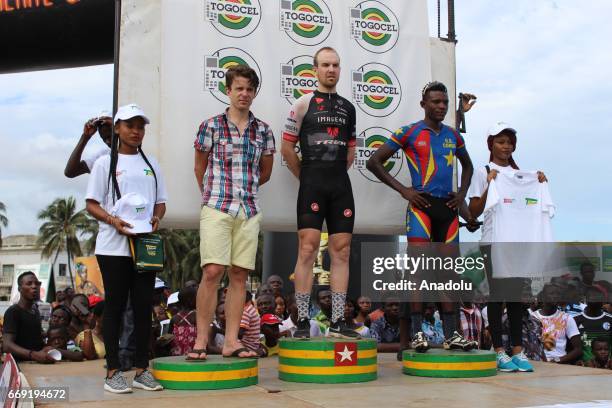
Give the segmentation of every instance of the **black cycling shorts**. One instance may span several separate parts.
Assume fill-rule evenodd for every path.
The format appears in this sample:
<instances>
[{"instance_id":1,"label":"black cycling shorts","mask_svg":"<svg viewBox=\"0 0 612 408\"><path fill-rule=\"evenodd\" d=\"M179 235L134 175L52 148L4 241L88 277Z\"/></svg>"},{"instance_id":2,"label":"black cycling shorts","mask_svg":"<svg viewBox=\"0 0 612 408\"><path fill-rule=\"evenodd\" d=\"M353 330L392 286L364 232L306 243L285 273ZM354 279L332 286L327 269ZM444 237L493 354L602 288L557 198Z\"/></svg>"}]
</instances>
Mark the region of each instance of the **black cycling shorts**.
<instances>
[{"instance_id":1,"label":"black cycling shorts","mask_svg":"<svg viewBox=\"0 0 612 408\"><path fill-rule=\"evenodd\" d=\"M330 235L337 233L353 233L355 209L351 183L345 167L309 168L302 168L300 175L300 185L297 204L297 219L298 229L311 228L321 230L325 219L327 226L327 230Z\"/></svg>"}]
</instances>

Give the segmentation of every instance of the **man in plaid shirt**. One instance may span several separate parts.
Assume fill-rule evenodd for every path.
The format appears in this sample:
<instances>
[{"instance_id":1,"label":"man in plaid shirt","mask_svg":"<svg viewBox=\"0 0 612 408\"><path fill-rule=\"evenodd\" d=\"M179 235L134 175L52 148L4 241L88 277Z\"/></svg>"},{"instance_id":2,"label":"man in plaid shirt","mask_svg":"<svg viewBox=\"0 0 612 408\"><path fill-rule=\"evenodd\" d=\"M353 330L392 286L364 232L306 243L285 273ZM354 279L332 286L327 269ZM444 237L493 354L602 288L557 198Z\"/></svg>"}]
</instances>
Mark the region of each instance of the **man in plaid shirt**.
<instances>
[{"instance_id":1,"label":"man in plaid shirt","mask_svg":"<svg viewBox=\"0 0 612 408\"><path fill-rule=\"evenodd\" d=\"M239 64L229 69L225 77L230 106L221 114L204 121L200 126L194 143L195 153L195 177L202 196L202 208L200 218L200 251L203 274L197 297L197 337L192 351L188 353L187 360L204 360L207 356L206 351L208 331L217 303L217 289L225 268L229 267L229 287L225 303L226 325L225 340L222 351L223 356L253 357L257 354L243 346L238 337L245 296L245 285L249 270L254 270L261 219L261 214L257 199L258 187L269 180L272 170L275 145L273 134L269 126L251 113L250 108L259 85L259 79L253 69Z\"/></svg>"}]
</instances>

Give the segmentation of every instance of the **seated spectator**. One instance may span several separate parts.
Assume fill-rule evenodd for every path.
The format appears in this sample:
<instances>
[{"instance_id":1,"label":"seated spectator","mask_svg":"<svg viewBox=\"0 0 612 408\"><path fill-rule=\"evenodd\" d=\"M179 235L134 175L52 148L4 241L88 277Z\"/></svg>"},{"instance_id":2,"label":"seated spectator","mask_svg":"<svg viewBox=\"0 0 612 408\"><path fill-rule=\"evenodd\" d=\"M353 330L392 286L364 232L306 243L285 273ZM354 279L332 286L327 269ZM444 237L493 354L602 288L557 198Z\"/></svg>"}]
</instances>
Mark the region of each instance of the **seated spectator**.
<instances>
[{"instance_id":1,"label":"seated spectator","mask_svg":"<svg viewBox=\"0 0 612 408\"><path fill-rule=\"evenodd\" d=\"M360 296L357 300L357 314L355 318L355 323L360 323L370 328L371 323L371 319L368 317L371 312L371 299L366 296Z\"/></svg>"},{"instance_id":2,"label":"seated spectator","mask_svg":"<svg viewBox=\"0 0 612 408\"><path fill-rule=\"evenodd\" d=\"M279 349L278 344L280 319L273 313L275 308L274 297L268 294L263 294L257 300L257 307L261 323L262 346L260 349L260 356L263 357L278 354Z\"/></svg>"},{"instance_id":3,"label":"seated spectator","mask_svg":"<svg viewBox=\"0 0 612 408\"><path fill-rule=\"evenodd\" d=\"M275 296L282 296L284 284L283 279L278 275L270 275L266 281L266 282L272 289Z\"/></svg>"},{"instance_id":4,"label":"seated spectator","mask_svg":"<svg viewBox=\"0 0 612 408\"><path fill-rule=\"evenodd\" d=\"M207 345L207 354L222 354L222 350L224 342L225 336L225 310L224 312L225 303L219 303L216 308L215 313L215 318L211 324L209 330L209 339Z\"/></svg>"},{"instance_id":5,"label":"seated spectator","mask_svg":"<svg viewBox=\"0 0 612 408\"><path fill-rule=\"evenodd\" d=\"M153 308L153 317L160 323L170 319L167 309L164 305L154 305Z\"/></svg>"},{"instance_id":6,"label":"seated spectator","mask_svg":"<svg viewBox=\"0 0 612 408\"><path fill-rule=\"evenodd\" d=\"M92 360L105 358L106 354L103 336L103 315L105 304L103 300L94 306L91 317L88 323L88 327L78 334L75 339L76 345L82 350L83 354L87 360Z\"/></svg>"},{"instance_id":7,"label":"seated spectator","mask_svg":"<svg viewBox=\"0 0 612 408\"><path fill-rule=\"evenodd\" d=\"M70 309L72 302L73 299L75 295L74 289L71 287L66 287L63 292L64 292L64 298L63 305L68 308Z\"/></svg>"},{"instance_id":8,"label":"seated spectator","mask_svg":"<svg viewBox=\"0 0 612 408\"><path fill-rule=\"evenodd\" d=\"M584 366L595 368L612 369L612 363L610 360L610 344L608 339L604 338L597 338L591 341L592 355L593 355L592 359L585 363Z\"/></svg>"},{"instance_id":9,"label":"seated spectator","mask_svg":"<svg viewBox=\"0 0 612 408\"><path fill-rule=\"evenodd\" d=\"M584 261L580 266L580 278L577 283L578 290L579 290L581 295L584 297L586 296L587 292L590 288L595 287L603 291L605 296L606 301L603 303L608 303L609 292L605 281L595 282L595 266L589 261Z\"/></svg>"},{"instance_id":10,"label":"seated spectator","mask_svg":"<svg viewBox=\"0 0 612 408\"><path fill-rule=\"evenodd\" d=\"M424 335L430 346L437 346L441 345L444 341L444 335L442 323L441 319L437 316L436 309L436 305L433 303L427 303L424 307L422 325L422 331Z\"/></svg>"},{"instance_id":11,"label":"seated spectator","mask_svg":"<svg viewBox=\"0 0 612 408\"><path fill-rule=\"evenodd\" d=\"M275 309L274 313L281 321L287 318L287 314L286 305L285 299L281 296L276 295L275 300Z\"/></svg>"},{"instance_id":12,"label":"seated spectator","mask_svg":"<svg viewBox=\"0 0 612 408\"><path fill-rule=\"evenodd\" d=\"M261 331L260 327L261 323L260 317L252 303L252 295L248 290L246 293L245 304L242 317L240 324L239 334L238 336L245 348L251 351L259 352L260 346L260 335Z\"/></svg>"},{"instance_id":13,"label":"seated spectator","mask_svg":"<svg viewBox=\"0 0 612 408\"><path fill-rule=\"evenodd\" d=\"M49 326L62 326L67 328L70 326L72 315L68 309L64 305L60 305L55 307L52 312L50 317Z\"/></svg>"},{"instance_id":14,"label":"seated spectator","mask_svg":"<svg viewBox=\"0 0 612 408\"><path fill-rule=\"evenodd\" d=\"M543 304L542 308L535 312L534 316L542 322L543 330L542 341L544 345L546 358L550 362L554 362L564 364L573 364L582 356L582 344L580 338L580 334L573 318L568 314L557 309L561 295L560 288L552 284L546 284L542 291L542 298ZM568 354L566 350L568 339L572 350Z\"/></svg>"},{"instance_id":15,"label":"seated spectator","mask_svg":"<svg viewBox=\"0 0 612 408\"><path fill-rule=\"evenodd\" d=\"M196 291L198 290L199 286L199 282L195 280L189 280L184 283L184 287L187 288L192 287L196 289Z\"/></svg>"},{"instance_id":16,"label":"seated spectator","mask_svg":"<svg viewBox=\"0 0 612 408\"><path fill-rule=\"evenodd\" d=\"M287 298L287 309L289 317L282 322L279 328L279 337L293 337L293 335L297 329L298 314L298 310L296 300L294 294L290 294ZM310 338L322 336L319 326L317 321L310 319Z\"/></svg>"},{"instance_id":17,"label":"seated spectator","mask_svg":"<svg viewBox=\"0 0 612 408\"><path fill-rule=\"evenodd\" d=\"M372 337L376 339L378 343L377 348L378 352L398 352L400 348L400 339L399 324L400 306L399 301L394 299L389 299L384 304L384 313L382 317L372 322L370 329Z\"/></svg>"},{"instance_id":18,"label":"seated spectator","mask_svg":"<svg viewBox=\"0 0 612 408\"><path fill-rule=\"evenodd\" d=\"M583 354L581 359L582 363L586 363L590 361L595 357L592 348L592 341L597 338L605 341L609 344L612 340L612 316L604 312L602 308L606 296L604 292L594 286L587 289L586 296L587 305L582 313L574 318L581 337Z\"/></svg>"},{"instance_id":19,"label":"seated spectator","mask_svg":"<svg viewBox=\"0 0 612 408\"><path fill-rule=\"evenodd\" d=\"M459 309L460 332L466 340L476 342L478 343L478 348L480 348L482 341L482 337L484 326L481 311L475 305L470 302L463 302Z\"/></svg>"},{"instance_id":20,"label":"seated spectator","mask_svg":"<svg viewBox=\"0 0 612 408\"><path fill-rule=\"evenodd\" d=\"M4 315L3 328L3 351L7 353L11 353L16 360L29 360L41 363L53 363L56 361L46 353L51 347L45 347L43 342L41 318L37 308L34 307L34 303L40 299L40 289L41 283L33 272L28 271L19 275L17 281L18 289L20 296L19 301L7 309Z\"/></svg>"},{"instance_id":21,"label":"seated spectator","mask_svg":"<svg viewBox=\"0 0 612 408\"><path fill-rule=\"evenodd\" d=\"M346 322L349 327L357 332L361 337L366 338L370 338L371 336L369 328L362 322L359 322L355 319L358 317L357 306L356 302L353 299L347 298L345 303L344 316Z\"/></svg>"},{"instance_id":22,"label":"seated spectator","mask_svg":"<svg viewBox=\"0 0 612 408\"><path fill-rule=\"evenodd\" d=\"M72 314L71 322L68 330L70 338L74 339L78 333L82 332L85 328L90 317L89 302L87 296L79 293L74 295L70 306L70 310Z\"/></svg>"},{"instance_id":23,"label":"seated spectator","mask_svg":"<svg viewBox=\"0 0 612 408\"><path fill-rule=\"evenodd\" d=\"M330 325L332 312L332 301L331 290L326 287L319 289L316 296L318 307L319 305L320 310L313 318L319 326L320 332L325 335Z\"/></svg>"},{"instance_id":24,"label":"seated spectator","mask_svg":"<svg viewBox=\"0 0 612 408\"><path fill-rule=\"evenodd\" d=\"M185 287L179 291L178 297L180 309L178 313L171 318L169 332L174 336L172 342L170 355L177 356L186 355L189 351L193 349L197 333L196 326L196 300L197 290L193 287Z\"/></svg>"},{"instance_id":25,"label":"seated spectator","mask_svg":"<svg viewBox=\"0 0 612 408\"><path fill-rule=\"evenodd\" d=\"M256 293L256 298L259 298L260 296L265 294L274 296L274 291L270 285L266 283L262 284L262 286L261 284Z\"/></svg>"},{"instance_id":26,"label":"seated spectator","mask_svg":"<svg viewBox=\"0 0 612 408\"><path fill-rule=\"evenodd\" d=\"M83 361L84 356L80 348L79 348L73 346L71 351L68 346L69 338L67 328L64 326L51 326L47 333L47 346L48 346L61 352L62 360L76 362Z\"/></svg>"}]
</instances>

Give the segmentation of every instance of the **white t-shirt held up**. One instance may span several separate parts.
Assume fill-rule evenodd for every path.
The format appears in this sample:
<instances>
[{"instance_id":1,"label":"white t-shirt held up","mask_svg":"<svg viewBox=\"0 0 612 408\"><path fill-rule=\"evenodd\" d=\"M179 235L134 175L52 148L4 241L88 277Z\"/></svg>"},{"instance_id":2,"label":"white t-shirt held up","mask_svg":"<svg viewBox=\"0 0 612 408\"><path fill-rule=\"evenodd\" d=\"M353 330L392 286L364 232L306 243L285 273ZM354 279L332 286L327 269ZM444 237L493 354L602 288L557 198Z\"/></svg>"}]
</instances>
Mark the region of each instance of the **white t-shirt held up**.
<instances>
[{"instance_id":1,"label":"white t-shirt held up","mask_svg":"<svg viewBox=\"0 0 612 408\"><path fill-rule=\"evenodd\" d=\"M132 192L140 194L146 198L150 207L146 211L152 215L154 205L167 202L167 195L164 180L158 163L154 158L147 156L157 178L157 186L151 169L139 153L134 155L118 154L118 161L116 171L116 178L122 195ZM110 155L106 155L99 158L93 166L89 180L86 197L99 203L110 214L114 205L112 197L111 181L109 181ZM99 222L99 231L96 242L95 255L131 256L128 243L127 237L118 233L114 227L104 222Z\"/></svg>"}]
</instances>

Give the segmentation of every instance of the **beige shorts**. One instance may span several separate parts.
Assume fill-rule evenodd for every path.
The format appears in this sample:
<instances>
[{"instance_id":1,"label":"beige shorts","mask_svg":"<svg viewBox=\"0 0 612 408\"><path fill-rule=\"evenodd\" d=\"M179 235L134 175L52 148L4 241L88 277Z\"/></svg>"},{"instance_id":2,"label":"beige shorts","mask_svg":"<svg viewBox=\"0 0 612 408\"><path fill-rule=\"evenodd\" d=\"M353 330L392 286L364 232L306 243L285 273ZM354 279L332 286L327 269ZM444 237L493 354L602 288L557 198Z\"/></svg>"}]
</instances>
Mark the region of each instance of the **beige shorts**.
<instances>
[{"instance_id":1,"label":"beige shorts","mask_svg":"<svg viewBox=\"0 0 612 408\"><path fill-rule=\"evenodd\" d=\"M200 216L200 246L201 266L211 263L228 266L232 265L254 271L261 219L261 212L247 220L244 211L241 206L237 217L203 205Z\"/></svg>"}]
</instances>

